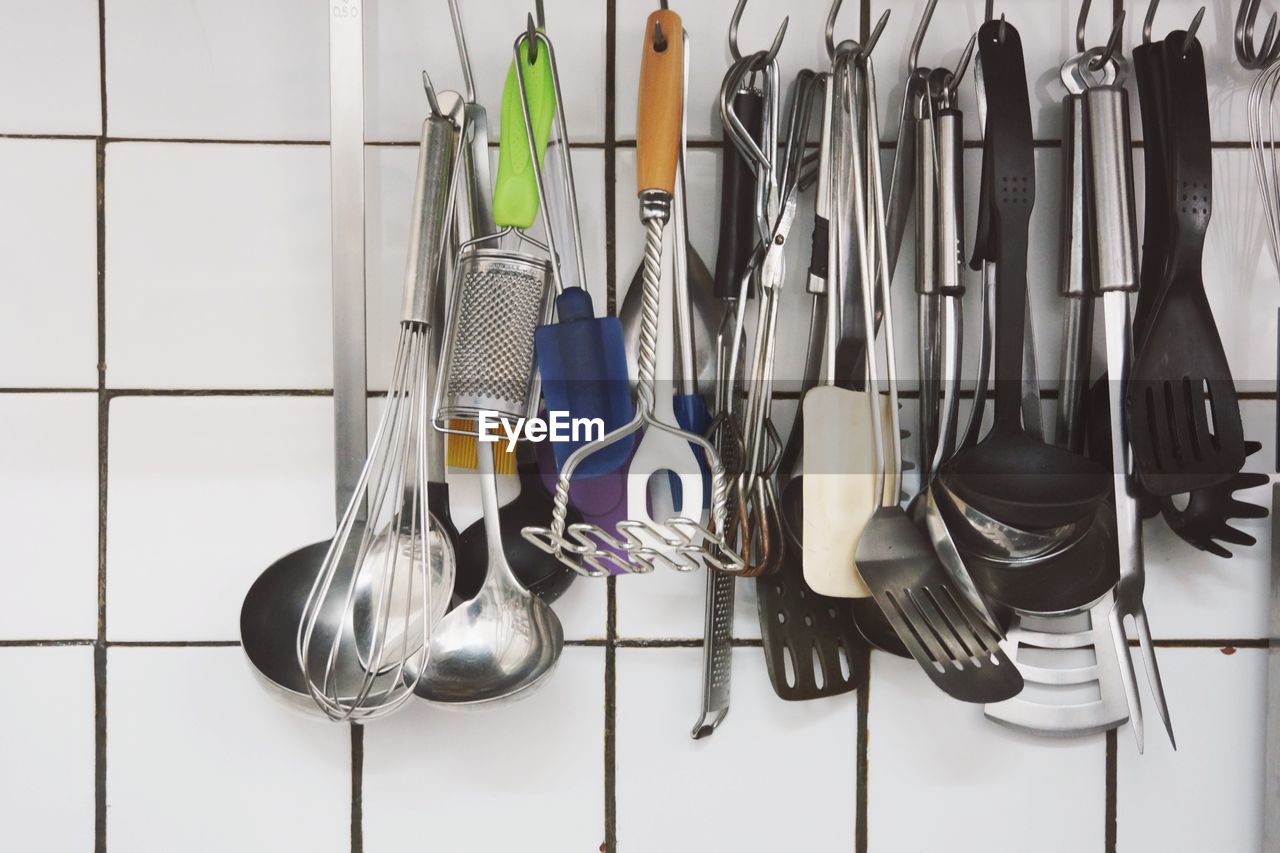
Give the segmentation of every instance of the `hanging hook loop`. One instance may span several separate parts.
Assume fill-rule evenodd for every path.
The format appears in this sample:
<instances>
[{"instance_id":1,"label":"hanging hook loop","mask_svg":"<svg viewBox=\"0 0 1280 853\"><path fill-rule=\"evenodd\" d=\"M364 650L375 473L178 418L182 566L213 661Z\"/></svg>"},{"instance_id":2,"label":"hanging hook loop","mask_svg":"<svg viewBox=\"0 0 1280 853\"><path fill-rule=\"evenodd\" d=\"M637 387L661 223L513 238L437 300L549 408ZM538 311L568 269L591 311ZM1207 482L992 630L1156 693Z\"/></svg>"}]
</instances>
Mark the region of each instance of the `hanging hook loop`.
<instances>
[{"instance_id":1,"label":"hanging hook loop","mask_svg":"<svg viewBox=\"0 0 1280 853\"><path fill-rule=\"evenodd\" d=\"M736 61L742 60L743 56L740 50L738 40L738 31L747 0L739 0L730 21L729 32L729 45L732 58ZM784 18L776 34L770 47L764 57L761 64L766 66L775 59L779 51L789 24L789 16Z\"/></svg>"},{"instance_id":2,"label":"hanging hook loop","mask_svg":"<svg viewBox=\"0 0 1280 853\"><path fill-rule=\"evenodd\" d=\"M1235 24L1234 43L1236 56L1241 65L1247 69L1258 69L1273 62L1280 54L1280 44L1277 39L1277 14L1273 13L1269 21L1260 49L1254 50L1254 30L1261 0L1241 0Z\"/></svg>"},{"instance_id":3,"label":"hanging hook loop","mask_svg":"<svg viewBox=\"0 0 1280 853\"><path fill-rule=\"evenodd\" d=\"M1122 8L1113 21L1113 25L1104 49L1099 56L1091 61L1088 66L1091 71L1098 71L1116 56L1121 36L1126 13ZM1077 20L1075 36L1077 52L1082 54L1086 52L1085 29L1088 16L1093 0L1083 0Z\"/></svg>"},{"instance_id":4,"label":"hanging hook loop","mask_svg":"<svg viewBox=\"0 0 1280 853\"><path fill-rule=\"evenodd\" d=\"M929 0L915 34L909 50L908 63L908 74L919 68L919 53L925 35L928 29L937 4L937 0Z\"/></svg>"}]
</instances>

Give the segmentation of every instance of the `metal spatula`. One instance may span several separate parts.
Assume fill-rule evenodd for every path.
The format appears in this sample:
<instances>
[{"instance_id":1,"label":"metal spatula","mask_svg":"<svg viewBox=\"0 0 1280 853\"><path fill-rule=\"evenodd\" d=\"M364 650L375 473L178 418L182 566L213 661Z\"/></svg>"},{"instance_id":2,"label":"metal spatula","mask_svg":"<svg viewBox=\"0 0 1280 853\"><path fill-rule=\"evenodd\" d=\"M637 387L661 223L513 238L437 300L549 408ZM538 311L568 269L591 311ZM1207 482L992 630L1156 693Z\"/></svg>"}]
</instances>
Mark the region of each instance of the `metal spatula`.
<instances>
[{"instance_id":1,"label":"metal spatula","mask_svg":"<svg viewBox=\"0 0 1280 853\"><path fill-rule=\"evenodd\" d=\"M893 497L884 500L883 479L901 477L901 436L898 428L895 348L887 267L878 263L876 277L863 288L863 313L868 329L874 329L874 287L881 289L886 350L885 368L891 417L888 441L880 421L878 404L871 418L878 466L876 494L882 495L881 506L872 517L858 543L855 558L861 576L899 638L934 683L951 696L964 701L986 703L1011 698L1021 691L1024 680L999 646L1000 637L956 590L929 542ZM873 163L867 174L867 195L874 222L875 247L881 258L887 257L882 181L879 166ZM867 347L868 391L872 401L879 401L879 370L875 341L872 337ZM858 56L858 70L870 102L874 103L874 74L869 55ZM869 122L868 131L875 139L874 119Z\"/></svg>"},{"instance_id":2,"label":"metal spatula","mask_svg":"<svg viewBox=\"0 0 1280 853\"><path fill-rule=\"evenodd\" d=\"M1109 592L1090 608L1078 614L1031 615L1019 614L1002 645L1018 663L1018 668L1030 684L1039 686L1044 690L1029 690L1016 697L986 706L983 713L991 720L1040 735L1076 737L1114 729L1128 721L1128 713L1114 641L1107 620L1115 600ZM1050 695L1063 693L1071 694L1058 701L1050 701Z\"/></svg>"}]
</instances>

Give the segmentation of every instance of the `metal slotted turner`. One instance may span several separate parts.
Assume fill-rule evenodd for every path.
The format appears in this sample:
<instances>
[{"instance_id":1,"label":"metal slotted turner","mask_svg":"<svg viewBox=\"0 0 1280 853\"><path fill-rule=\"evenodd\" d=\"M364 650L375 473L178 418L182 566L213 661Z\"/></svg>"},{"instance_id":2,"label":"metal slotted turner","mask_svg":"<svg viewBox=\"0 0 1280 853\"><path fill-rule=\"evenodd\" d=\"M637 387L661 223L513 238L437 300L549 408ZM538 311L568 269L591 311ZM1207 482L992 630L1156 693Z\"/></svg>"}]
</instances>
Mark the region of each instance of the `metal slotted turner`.
<instances>
[{"instance_id":1,"label":"metal slotted turner","mask_svg":"<svg viewBox=\"0 0 1280 853\"><path fill-rule=\"evenodd\" d=\"M871 419L876 448L877 482L875 493L883 498L859 540L855 557L858 570L890 624L912 656L937 686L956 699L978 703L996 702L1016 696L1024 686L1022 676L998 645L1001 638L957 591L932 546L897 502L896 489L885 499L884 479L901 480L901 439L897 418L896 366L888 271L883 262L876 265L875 278L863 288L863 311L867 329L875 329L875 287L881 288L885 345L885 368L891 417L886 436L879 416L879 367L874 336L868 338L867 357L869 397L876 408ZM866 187L880 259L888 258L881 170L878 164L871 163ZM874 91L874 72L869 55L858 58L858 72L868 93Z\"/></svg>"},{"instance_id":2,"label":"metal slotted turner","mask_svg":"<svg viewBox=\"0 0 1280 853\"><path fill-rule=\"evenodd\" d=\"M1014 698L985 706L984 713L990 720L1043 736L1075 737L1111 730L1128 721L1128 708L1124 696L1122 678L1108 619L1114 600L1110 591L1089 608L1077 614L1018 614L1002 645L1016 661L1030 688Z\"/></svg>"}]
</instances>

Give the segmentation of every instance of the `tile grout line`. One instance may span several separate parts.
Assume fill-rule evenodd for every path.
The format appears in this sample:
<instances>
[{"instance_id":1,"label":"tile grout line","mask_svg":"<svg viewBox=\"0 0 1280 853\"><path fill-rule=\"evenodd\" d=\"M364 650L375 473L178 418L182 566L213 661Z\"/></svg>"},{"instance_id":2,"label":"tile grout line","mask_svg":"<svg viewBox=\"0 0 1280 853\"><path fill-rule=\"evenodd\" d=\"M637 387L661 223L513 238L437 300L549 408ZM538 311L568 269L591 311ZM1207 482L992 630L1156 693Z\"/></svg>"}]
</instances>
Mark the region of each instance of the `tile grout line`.
<instances>
[{"instance_id":1,"label":"tile grout line","mask_svg":"<svg viewBox=\"0 0 1280 853\"><path fill-rule=\"evenodd\" d=\"M1117 729L1112 729L1106 732L1105 747L1105 798L1104 821L1104 853L1116 853L1117 843Z\"/></svg>"},{"instance_id":2,"label":"tile grout line","mask_svg":"<svg viewBox=\"0 0 1280 853\"><path fill-rule=\"evenodd\" d=\"M604 179L606 252L606 311L609 316L616 316L618 307L617 290L616 226L617 174L616 116L617 0L608 0L606 5L605 46ZM611 576L606 579L606 641L604 645L603 806L604 839L600 849L605 853L617 853L616 761L616 682L617 630L616 609L617 595L616 578Z\"/></svg>"},{"instance_id":3,"label":"tile grout line","mask_svg":"<svg viewBox=\"0 0 1280 853\"><path fill-rule=\"evenodd\" d=\"M94 645L94 853L107 853L107 629L106 590L109 396L106 389L105 187L106 143L108 128L108 110L105 18L105 0L97 0L99 64L100 128L95 140L95 223L97 275L96 280L98 478L98 539L96 639Z\"/></svg>"},{"instance_id":4,"label":"tile grout line","mask_svg":"<svg viewBox=\"0 0 1280 853\"><path fill-rule=\"evenodd\" d=\"M350 853L363 853L363 775L364 753L364 729L360 723L348 723L350 731L351 784Z\"/></svg>"},{"instance_id":5,"label":"tile grout line","mask_svg":"<svg viewBox=\"0 0 1280 853\"><path fill-rule=\"evenodd\" d=\"M871 675L870 661L871 651L870 647L863 647L859 654L865 657L865 661L859 664L867 674L866 679L857 692L857 722L855 776L855 853L867 853L868 848L869 740L869 699Z\"/></svg>"}]
</instances>

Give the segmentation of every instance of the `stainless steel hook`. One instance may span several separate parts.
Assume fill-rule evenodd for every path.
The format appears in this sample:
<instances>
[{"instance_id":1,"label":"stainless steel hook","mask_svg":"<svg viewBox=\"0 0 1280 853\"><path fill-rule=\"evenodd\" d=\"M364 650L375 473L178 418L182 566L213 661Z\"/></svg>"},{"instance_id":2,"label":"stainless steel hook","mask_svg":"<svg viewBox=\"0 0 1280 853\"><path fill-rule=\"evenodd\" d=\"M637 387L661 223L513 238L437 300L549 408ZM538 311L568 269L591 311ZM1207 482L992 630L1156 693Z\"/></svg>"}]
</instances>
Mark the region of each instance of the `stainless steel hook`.
<instances>
[{"instance_id":1,"label":"stainless steel hook","mask_svg":"<svg viewBox=\"0 0 1280 853\"><path fill-rule=\"evenodd\" d=\"M1277 14L1272 13L1260 49L1254 52L1254 30L1261 0L1242 0L1236 19L1234 41L1236 56L1241 65L1247 69L1258 69L1273 62L1280 54L1280 44L1276 38Z\"/></svg>"},{"instance_id":2,"label":"stainless steel hook","mask_svg":"<svg viewBox=\"0 0 1280 853\"><path fill-rule=\"evenodd\" d=\"M910 46L908 60L908 74L920 67L918 61L921 46L937 4L937 0L929 0Z\"/></svg>"},{"instance_id":3,"label":"stainless steel hook","mask_svg":"<svg viewBox=\"0 0 1280 853\"><path fill-rule=\"evenodd\" d=\"M732 58L736 61L741 60L743 56L738 45L738 31L744 9L746 4L746 0L739 0L730 21L729 32L729 45ZM761 65L767 65L775 59L779 51L789 23L789 16L784 19L777 32L770 47L762 60Z\"/></svg>"},{"instance_id":4,"label":"stainless steel hook","mask_svg":"<svg viewBox=\"0 0 1280 853\"><path fill-rule=\"evenodd\" d=\"M464 80L465 95L468 103L476 103L476 94L471 64L457 0L449 0L449 8L451 17Z\"/></svg>"},{"instance_id":5,"label":"stainless steel hook","mask_svg":"<svg viewBox=\"0 0 1280 853\"><path fill-rule=\"evenodd\" d=\"M429 76L428 72L424 69L422 72L422 78L424 90L428 99L430 109L433 116L439 118L447 117L439 103L434 85Z\"/></svg>"},{"instance_id":6,"label":"stainless steel hook","mask_svg":"<svg viewBox=\"0 0 1280 853\"><path fill-rule=\"evenodd\" d=\"M993 0L986 0L984 7L984 21L989 22L993 19ZM1000 17L1000 27L998 36L1001 43L1005 41L1007 27L1004 12Z\"/></svg>"},{"instance_id":7,"label":"stainless steel hook","mask_svg":"<svg viewBox=\"0 0 1280 853\"><path fill-rule=\"evenodd\" d=\"M834 60L837 51L834 36L835 24L844 0L833 0L829 8L824 30L824 43L829 59Z\"/></svg>"},{"instance_id":8,"label":"stainless steel hook","mask_svg":"<svg viewBox=\"0 0 1280 853\"><path fill-rule=\"evenodd\" d=\"M881 15L866 42L858 48L857 58L862 62L867 60L877 44L882 34L890 15L890 10L886 9Z\"/></svg>"},{"instance_id":9,"label":"stainless steel hook","mask_svg":"<svg viewBox=\"0 0 1280 853\"><path fill-rule=\"evenodd\" d=\"M1206 10L1202 5L1187 28L1182 50L1184 57L1189 49L1203 20ZM1161 0L1151 0L1144 21L1142 32L1143 44L1151 44L1151 33L1155 14Z\"/></svg>"},{"instance_id":10,"label":"stainless steel hook","mask_svg":"<svg viewBox=\"0 0 1280 853\"><path fill-rule=\"evenodd\" d=\"M1119 45L1126 13L1122 8L1114 19L1112 28L1104 49L1100 55L1089 63L1089 69L1095 71L1106 65L1115 55ZM1082 54L1086 51L1085 38L1085 27L1088 15L1092 4L1092 0L1083 0L1076 24L1076 43L1077 51Z\"/></svg>"}]
</instances>

